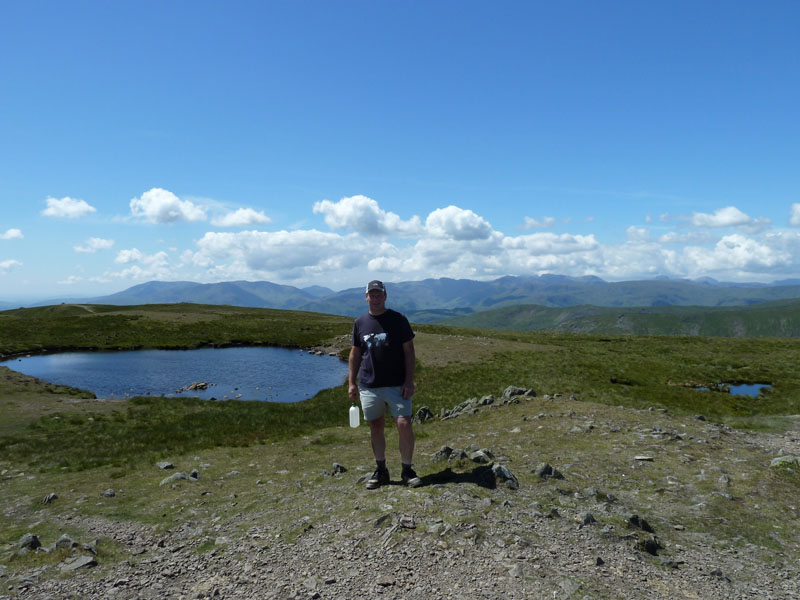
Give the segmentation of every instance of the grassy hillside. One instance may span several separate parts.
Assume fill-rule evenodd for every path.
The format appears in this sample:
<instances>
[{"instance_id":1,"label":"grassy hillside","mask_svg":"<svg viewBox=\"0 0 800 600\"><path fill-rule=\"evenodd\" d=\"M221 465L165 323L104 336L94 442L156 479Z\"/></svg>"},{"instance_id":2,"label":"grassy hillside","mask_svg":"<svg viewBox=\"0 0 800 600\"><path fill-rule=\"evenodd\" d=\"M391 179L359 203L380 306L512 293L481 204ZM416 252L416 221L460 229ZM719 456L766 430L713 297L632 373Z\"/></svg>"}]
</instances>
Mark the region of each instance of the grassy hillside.
<instances>
[{"instance_id":1,"label":"grassy hillside","mask_svg":"<svg viewBox=\"0 0 800 600\"><path fill-rule=\"evenodd\" d=\"M57 306L29 308L0 312L0 356L48 350L101 350L159 348L190 348L211 345L258 344L298 347L316 345L333 336L351 332L352 319L313 313L214 305L173 304L128 306L62 304Z\"/></svg>"},{"instance_id":2,"label":"grassy hillside","mask_svg":"<svg viewBox=\"0 0 800 600\"><path fill-rule=\"evenodd\" d=\"M309 584L333 598L435 598L471 592L489 574L483 597L572 597L572 591L595 598L704 598L797 597L796 569L800 548L796 469L769 468L777 453L799 454L800 340L785 338L662 337L484 330L415 324L417 356L415 407L451 408L469 398L493 394L498 401L452 420L435 419L416 426L415 466L426 485L412 490L398 484L367 492L360 478L373 470L367 427L352 429L345 424L349 400L343 385L296 404L167 398L101 399L79 390L47 384L0 365L0 579L9 597L101 598L116 590L119 597L258 597L275 588L278 597L310 597ZM66 305L0 313L0 347L4 353L96 348L171 347L240 343L317 346L346 353L350 319L325 315L200 305L117 307ZM44 545L54 545L64 532L95 549L93 570L65 573L65 564L88 553L75 548L13 556L24 533L36 534ZM464 458L448 462L434 456L445 445L461 449L486 448L518 478L519 490L487 477L492 468ZM772 384L755 399L696 388L722 382ZM399 484L397 432L389 427L387 453L395 483ZM631 515L640 515L657 531L658 557L646 548L655 538L631 526ZM154 464L166 459L184 475L196 467L198 480L172 479ZM543 480L536 472L544 460L563 473L564 480ZM536 390L537 397L501 398L509 384ZM415 519L416 529L396 526L401 516ZM333 460L347 466L347 473L331 475ZM386 567L397 580L374 579Z\"/></svg>"},{"instance_id":3,"label":"grassy hillside","mask_svg":"<svg viewBox=\"0 0 800 600\"><path fill-rule=\"evenodd\" d=\"M722 337L800 337L800 300L780 300L745 306L714 307L684 306L634 307L629 308L586 306L556 308L533 305L520 305L443 319L442 323L458 326L508 330L572 332L578 333L653 335L709 336Z\"/></svg>"},{"instance_id":4,"label":"grassy hillside","mask_svg":"<svg viewBox=\"0 0 800 600\"><path fill-rule=\"evenodd\" d=\"M734 339L695 337L642 337L462 329L417 324L418 361L416 407L427 405L436 413L474 396L500 395L508 384L533 388L540 394L565 394L601 404L639 408L663 407L685 415L698 413L747 426L760 426L775 416L800 413L800 341L783 339ZM295 405L243 402L213 403L189 399L141 398L113 405L97 402L92 415L85 412L56 420L51 416L71 407L63 402L64 392L50 390L36 400L49 416L37 423L29 410L28 429L0 438L0 451L12 458L29 460L43 467L85 468L100 464L137 460L169 450L185 452L204 447L250 444L294 436L340 422L349 403L343 386L319 393L315 398ZM4 354L70 349L170 348L220 344L271 344L289 346L323 345L337 339L344 353L351 322L346 318L262 309L185 305L123 307L65 305L0 313L0 350ZM769 383L773 387L755 399L693 388L721 383ZM0 413L15 414L20 410L15 395L19 387L9 370L0 406ZM67 448L56 442L62 438L74 440Z\"/></svg>"}]
</instances>

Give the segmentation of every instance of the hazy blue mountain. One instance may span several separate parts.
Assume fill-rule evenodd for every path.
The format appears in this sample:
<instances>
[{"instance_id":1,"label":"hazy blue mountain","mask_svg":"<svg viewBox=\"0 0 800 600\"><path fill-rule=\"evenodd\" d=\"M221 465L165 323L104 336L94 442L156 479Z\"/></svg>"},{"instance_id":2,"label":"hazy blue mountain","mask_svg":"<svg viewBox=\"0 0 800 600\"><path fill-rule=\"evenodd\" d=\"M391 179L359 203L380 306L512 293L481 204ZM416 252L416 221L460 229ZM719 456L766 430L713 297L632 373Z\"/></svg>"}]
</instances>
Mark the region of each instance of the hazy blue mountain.
<instances>
[{"instance_id":1,"label":"hazy blue mountain","mask_svg":"<svg viewBox=\"0 0 800 600\"><path fill-rule=\"evenodd\" d=\"M188 302L204 304L221 304L239 306L286 309L295 309L299 306L314 299L314 296L295 287L276 284L268 282L253 282L241 281L204 284L189 282L165 282L153 281L132 287L112 295L91 299L91 303L121 305Z\"/></svg>"},{"instance_id":2,"label":"hazy blue mountain","mask_svg":"<svg viewBox=\"0 0 800 600\"><path fill-rule=\"evenodd\" d=\"M333 294L335 290L321 286L315 285L303 288L302 287L302 291L310 295L318 298L327 296Z\"/></svg>"},{"instance_id":3,"label":"hazy blue mountain","mask_svg":"<svg viewBox=\"0 0 800 600\"><path fill-rule=\"evenodd\" d=\"M696 306L740 306L783 299L800 298L800 283L779 282L783 285L727 283L707 278L699 281L661 278L652 280L608 282L596 277L573 277L556 275L522 277L508 276L489 281L444 278L415 281L387 282L388 304L418 322L431 322L452 316L526 304L548 307L567 307L587 305L613 307ZM266 282L235 281L210 284L151 281L108 296L68 301L89 303L126 305L135 304L187 302L299 310L354 316L366 311L364 290L362 286L334 292L318 285L303 289Z\"/></svg>"}]
</instances>

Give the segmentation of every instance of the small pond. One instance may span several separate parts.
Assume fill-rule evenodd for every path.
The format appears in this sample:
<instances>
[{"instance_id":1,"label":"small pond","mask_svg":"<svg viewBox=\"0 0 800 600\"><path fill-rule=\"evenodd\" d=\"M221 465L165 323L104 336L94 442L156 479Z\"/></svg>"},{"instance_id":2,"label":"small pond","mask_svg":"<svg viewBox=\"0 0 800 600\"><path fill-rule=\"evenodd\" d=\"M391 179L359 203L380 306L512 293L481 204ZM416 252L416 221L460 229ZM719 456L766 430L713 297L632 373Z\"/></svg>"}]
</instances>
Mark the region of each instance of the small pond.
<instances>
[{"instance_id":1,"label":"small pond","mask_svg":"<svg viewBox=\"0 0 800 600\"><path fill-rule=\"evenodd\" d=\"M736 385L732 384L723 384L714 390L717 391L722 391L726 388L728 389L730 394L733 395L755 397L759 395L761 389L766 388L771 388L771 384L740 384ZM698 387L694 389L707 391L711 388L705 387Z\"/></svg>"},{"instance_id":2,"label":"small pond","mask_svg":"<svg viewBox=\"0 0 800 600\"><path fill-rule=\"evenodd\" d=\"M315 355L304 351L270 347L235 347L231 348L207 348L191 350L150 350L118 352L76 352L31 356L12 359L1 364L14 370L53 383L92 391L100 398L143 396L196 397L221 400L232 399L284 402L296 402L312 397L322 390L340 385L347 379L348 364L335 357ZM209 383L207 389L184 391L188 386L199 381Z\"/></svg>"}]
</instances>

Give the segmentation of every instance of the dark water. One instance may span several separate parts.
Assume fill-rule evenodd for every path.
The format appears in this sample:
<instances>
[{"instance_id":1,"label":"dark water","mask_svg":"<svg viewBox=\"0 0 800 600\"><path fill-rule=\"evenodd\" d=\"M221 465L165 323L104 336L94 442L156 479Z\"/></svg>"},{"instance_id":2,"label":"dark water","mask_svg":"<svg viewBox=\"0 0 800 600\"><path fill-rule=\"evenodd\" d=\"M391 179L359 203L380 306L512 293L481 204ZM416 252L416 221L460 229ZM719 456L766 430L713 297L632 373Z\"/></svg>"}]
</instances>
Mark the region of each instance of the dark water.
<instances>
[{"instance_id":1,"label":"dark water","mask_svg":"<svg viewBox=\"0 0 800 600\"><path fill-rule=\"evenodd\" d=\"M239 347L235 348L210 348L191 350L154 350L123 352L77 352L25 357L1 363L9 368L54 383L92 391L99 397L121 397L149 395L251 400L282 402L297 402L311 397L321 390L342 384L347 377L348 365L335 357L313 355L303 351L264 347ZM210 384L207 390L177 392L195 382L206 382Z\"/></svg>"}]
</instances>

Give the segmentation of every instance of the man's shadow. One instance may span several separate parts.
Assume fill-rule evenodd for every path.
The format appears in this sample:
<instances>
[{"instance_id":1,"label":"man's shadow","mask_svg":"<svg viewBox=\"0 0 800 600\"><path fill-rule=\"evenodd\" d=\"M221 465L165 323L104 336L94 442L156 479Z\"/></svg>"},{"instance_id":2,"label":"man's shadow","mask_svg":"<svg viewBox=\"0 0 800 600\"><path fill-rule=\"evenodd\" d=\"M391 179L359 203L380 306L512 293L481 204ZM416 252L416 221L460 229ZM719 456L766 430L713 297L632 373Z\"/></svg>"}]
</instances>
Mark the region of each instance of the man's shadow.
<instances>
[{"instance_id":1,"label":"man's shadow","mask_svg":"<svg viewBox=\"0 0 800 600\"><path fill-rule=\"evenodd\" d=\"M495 474L489 466L479 466L469 472L463 473L454 473L449 466L440 472L421 477L424 486L439 484L473 484L488 489L495 489L497 486L497 480Z\"/></svg>"}]
</instances>

